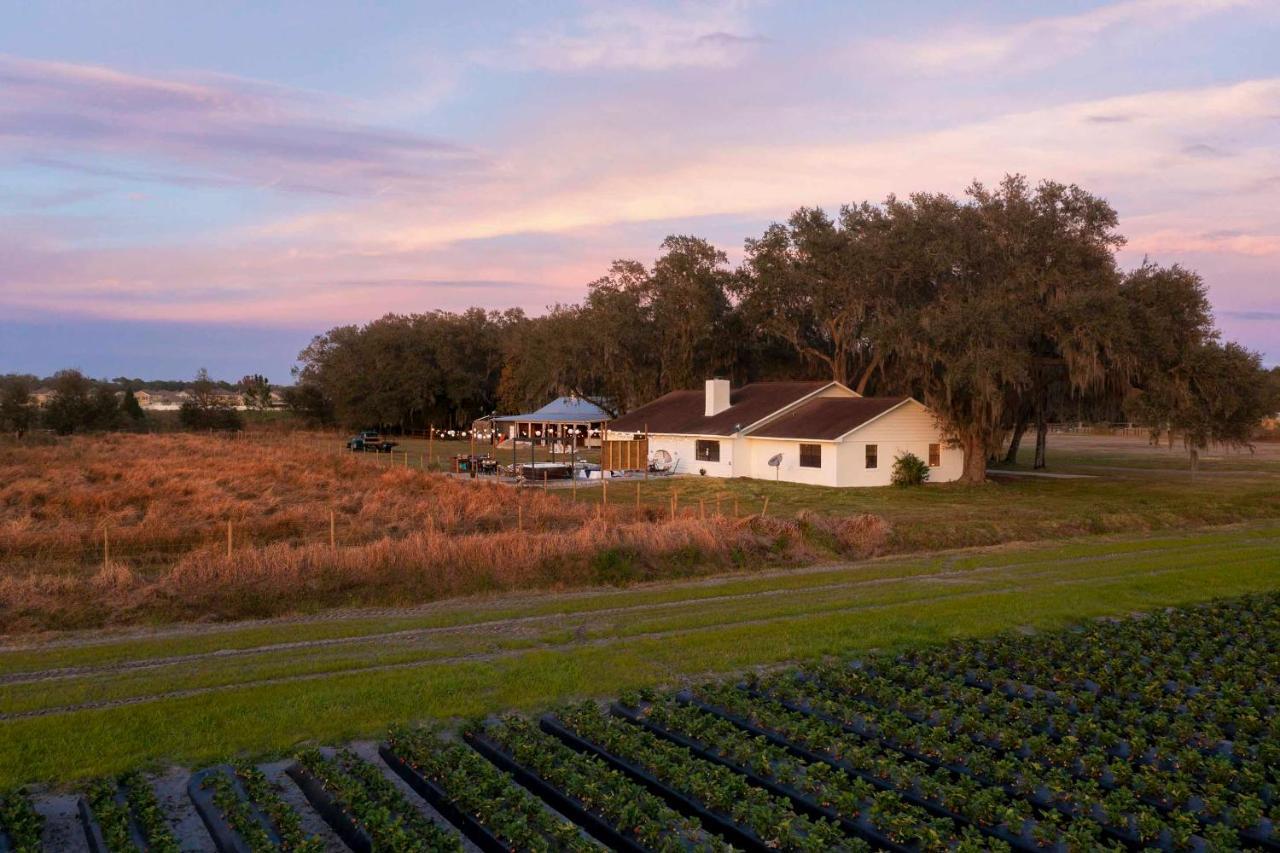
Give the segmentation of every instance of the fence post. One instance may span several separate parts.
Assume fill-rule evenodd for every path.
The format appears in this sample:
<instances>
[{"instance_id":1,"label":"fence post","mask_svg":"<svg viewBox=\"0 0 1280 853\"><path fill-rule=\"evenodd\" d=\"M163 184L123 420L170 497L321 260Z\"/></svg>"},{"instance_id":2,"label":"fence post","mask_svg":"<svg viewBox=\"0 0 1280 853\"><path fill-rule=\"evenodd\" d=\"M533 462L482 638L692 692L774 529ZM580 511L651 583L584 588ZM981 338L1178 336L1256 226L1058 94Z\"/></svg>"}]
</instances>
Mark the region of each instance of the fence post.
<instances>
[{"instance_id":1,"label":"fence post","mask_svg":"<svg viewBox=\"0 0 1280 853\"><path fill-rule=\"evenodd\" d=\"M638 514L641 507L641 491L640 484L641 483L637 482L635 488L635 498L636 510Z\"/></svg>"},{"instance_id":2,"label":"fence post","mask_svg":"<svg viewBox=\"0 0 1280 853\"><path fill-rule=\"evenodd\" d=\"M602 504L607 506L607 491L608 479L602 477Z\"/></svg>"},{"instance_id":3,"label":"fence post","mask_svg":"<svg viewBox=\"0 0 1280 853\"><path fill-rule=\"evenodd\" d=\"M722 494L717 492L715 499L715 512L716 516L721 516L721 507L720 509Z\"/></svg>"},{"instance_id":4,"label":"fence post","mask_svg":"<svg viewBox=\"0 0 1280 853\"><path fill-rule=\"evenodd\" d=\"M699 514L701 520L705 520L706 516L705 509L705 503L706 505L705 496L699 499Z\"/></svg>"},{"instance_id":5,"label":"fence post","mask_svg":"<svg viewBox=\"0 0 1280 853\"><path fill-rule=\"evenodd\" d=\"M767 513L767 508L769 500L769 496L766 495L763 504L761 512L761 518L765 517Z\"/></svg>"},{"instance_id":6,"label":"fence post","mask_svg":"<svg viewBox=\"0 0 1280 853\"><path fill-rule=\"evenodd\" d=\"M227 556L229 559L232 555L233 543L233 523L231 519L228 519L227 526Z\"/></svg>"},{"instance_id":7,"label":"fence post","mask_svg":"<svg viewBox=\"0 0 1280 853\"><path fill-rule=\"evenodd\" d=\"M331 549L336 549L336 522L334 510L330 510L329 516L330 514L329 536Z\"/></svg>"}]
</instances>

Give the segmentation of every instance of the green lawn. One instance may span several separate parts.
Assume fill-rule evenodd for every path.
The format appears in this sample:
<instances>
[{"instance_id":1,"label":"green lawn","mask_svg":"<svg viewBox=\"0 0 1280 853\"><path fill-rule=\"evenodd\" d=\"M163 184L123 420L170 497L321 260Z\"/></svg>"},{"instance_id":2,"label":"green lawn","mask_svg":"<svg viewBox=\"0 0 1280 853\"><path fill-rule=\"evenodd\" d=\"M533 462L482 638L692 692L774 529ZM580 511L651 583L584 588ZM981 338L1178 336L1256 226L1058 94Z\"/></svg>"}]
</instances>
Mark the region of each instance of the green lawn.
<instances>
[{"instance_id":1,"label":"green lawn","mask_svg":"<svg viewBox=\"0 0 1280 853\"><path fill-rule=\"evenodd\" d=\"M1240 476L1201 477L1193 482L1184 477L1110 471L1107 475L1082 479L998 478L978 487L939 483L918 488L837 489L757 480L684 477L612 482L607 489L609 502L634 505L638 489L640 503L669 513L672 493L677 494L677 511L684 513L720 512L758 513L767 507L768 514L789 517L803 511L831 514L875 513L887 519L893 527L889 550L898 553L1053 539L1100 533L1173 529L1280 517L1280 476L1263 473ZM601 488L580 488L573 499L563 490L556 492L567 500L600 501Z\"/></svg>"},{"instance_id":2,"label":"green lawn","mask_svg":"<svg viewBox=\"0 0 1280 853\"><path fill-rule=\"evenodd\" d=\"M409 611L339 614L306 620L115 635L0 650L0 788L30 780L65 783L150 763L174 761L195 765L237 754L260 756L286 751L305 743L377 736L389 722L487 714L509 709L536 710L573 697L610 695L629 687L822 655L896 647L1023 626L1055 627L1080 619L1276 588L1280 583L1280 523L1268 522L1226 530L1087 538L1065 543L930 555L627 589L453 601Z\"/></svg>"}]
</instances>

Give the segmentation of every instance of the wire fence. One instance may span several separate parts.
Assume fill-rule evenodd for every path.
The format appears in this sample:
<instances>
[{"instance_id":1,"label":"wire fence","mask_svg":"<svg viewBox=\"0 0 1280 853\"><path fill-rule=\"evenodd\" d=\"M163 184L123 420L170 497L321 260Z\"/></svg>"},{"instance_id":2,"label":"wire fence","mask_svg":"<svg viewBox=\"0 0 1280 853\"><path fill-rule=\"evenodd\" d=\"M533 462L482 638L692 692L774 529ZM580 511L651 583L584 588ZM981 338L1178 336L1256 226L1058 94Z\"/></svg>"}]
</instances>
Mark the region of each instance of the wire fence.
<instances>
[{"instance_id":1,"label":"wire fence","mask_svg":"<svg viewBox=\"0 0 1280 853\"><path fill-rule=\"evenodd\" d=\"M460 536L511 533L564 533L594 522L622 524L741 518L768 513L768 497L757 499L722 491L708 492L705 485L685 492L669 480L606 480L587 483L525 480L516 488L499 488L481 511L468 515L424 501L407 511L385 518L361 505L353 509L340 503L269 501L270 516L258 517L243 511L227 517L183 518L180 526L162 527L150 516L142 523L123 522L109 513L94 521L57 521L46 524L10 525L0 537L0 563L5 574L122 563L145 569L163 569L195 554L232 557L246 549L319 547L338 548L362 547L421 534ZM492 484L492 478L474 485Z\"/></svg>"}]
</instances>

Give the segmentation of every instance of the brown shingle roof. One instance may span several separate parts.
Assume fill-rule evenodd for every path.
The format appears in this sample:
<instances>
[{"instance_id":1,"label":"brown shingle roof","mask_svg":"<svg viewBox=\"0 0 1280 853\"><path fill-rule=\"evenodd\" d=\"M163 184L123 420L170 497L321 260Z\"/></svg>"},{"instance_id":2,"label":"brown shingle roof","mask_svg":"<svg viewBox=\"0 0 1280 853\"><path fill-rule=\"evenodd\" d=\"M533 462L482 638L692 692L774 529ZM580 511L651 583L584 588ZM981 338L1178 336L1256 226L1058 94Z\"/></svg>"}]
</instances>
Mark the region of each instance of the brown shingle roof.
<instances>
[{"instance_id":1,"label":"brown shingle roof","mask_svg":"<svg viewBox=\"0 0 1280 853\"><path fill-rule=\"evenodd\" d=\"M754 431L749 435L761 437L823 440L834 440L904 402L908 397L861 397L857 398L819 398L804 404L792 411Z\"/></svg>"},{"instance_id":2,"label":"brown shingle roof","mask_svg":"<svg viewBox=\"0 0 1280 853\"><path fill-rule=\"evenodd\" d=\"M823 381L767 382L749 384L731 391L729 408L715 416L705 417L705 390L684 390L671 392L610 422L611 430L691 435L732 435L738 426L744 428L831 384Z\"/></svg>"}]
</instances>

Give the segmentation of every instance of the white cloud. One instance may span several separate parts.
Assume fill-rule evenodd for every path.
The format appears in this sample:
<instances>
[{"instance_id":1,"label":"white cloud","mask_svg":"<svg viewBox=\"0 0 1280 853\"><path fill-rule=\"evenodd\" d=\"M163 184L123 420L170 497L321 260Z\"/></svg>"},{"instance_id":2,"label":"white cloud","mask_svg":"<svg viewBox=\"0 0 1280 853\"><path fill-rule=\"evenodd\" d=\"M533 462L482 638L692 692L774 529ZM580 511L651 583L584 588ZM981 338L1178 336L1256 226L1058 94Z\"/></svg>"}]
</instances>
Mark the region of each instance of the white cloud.
<instances>
[{"instance_id":1,"label":"white cloud","mask_svg":"<svg viewBox=\"0 0 1280 853\"><path fill-rule=\"evenodd\" d=\"M646 160L631 156L616 168L582 180L572 138L559 140L555 151L522 149L503 162L503 178L476 192L462 194L447 210L425 211L389 204L300 218L274 224L267 233L292 239L355 239L402 250L529 232L555 233L616 223L674 220L717 215L780 217L801 204L835 204L921 190L959 192L975 177L994 182L1008 171L1077 183L1114 200L1136 228L1131 237L1146 231L1163 233L1160 245L1168 247L1170 233L1200 234L1216 228L1238 228L1250 233L1273 233L1280 228L1280 212L1273 210L1274 188L1261 179L1280 172L1280 78L1213 87L1145 93L1018 112L942 130L836 145L767 143L691 150L681 158L662 151ZM1225 149L1218 137L1233 137L1229 156L1197 157L1198 143ZM1186 221L1148 219L1164 211L1181 211ZM1218 241L1225 248L1246 246L1245 241ZM594 139L580 144L594 148L604 142Z\"/></svg>"},{"instance_id":2,"label":"white cloud","mask_svg":"<svg viewBox=\"0 0 1280 853\"><path fill-rule=\"evenodd\" d=\"M623 4L595 4L571 24L549 27L520 35L510 49L484 57L493 64L559 71L577 71L596 69L658 71L681 68L729 66L737 62L752 45L765 40L750 30L745 0L684 0L667 9Z\"/></svg>"},{"instance_id":3,"label":"white cloud","mask_svg":"<svg viewBox=\"0 0 1280 853\"><path fill-rule=\"evenodd\" d=\"M923 72L988 71L994 68L1024 68L1030 66L1044 66L1087 51L1102 37L1112 32L1141 31L1186 24L1206 16L1248 7L1259 7L1259 0L1123 0L1073 15L1039 18L1000 27L956 27L911 40L885 40L869 45L876 57L893 65Z\"/></svg>"}]
</instances>

